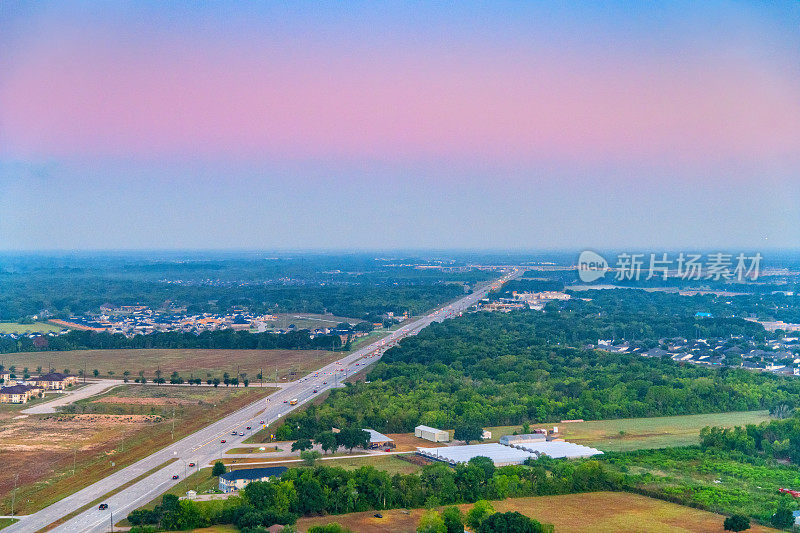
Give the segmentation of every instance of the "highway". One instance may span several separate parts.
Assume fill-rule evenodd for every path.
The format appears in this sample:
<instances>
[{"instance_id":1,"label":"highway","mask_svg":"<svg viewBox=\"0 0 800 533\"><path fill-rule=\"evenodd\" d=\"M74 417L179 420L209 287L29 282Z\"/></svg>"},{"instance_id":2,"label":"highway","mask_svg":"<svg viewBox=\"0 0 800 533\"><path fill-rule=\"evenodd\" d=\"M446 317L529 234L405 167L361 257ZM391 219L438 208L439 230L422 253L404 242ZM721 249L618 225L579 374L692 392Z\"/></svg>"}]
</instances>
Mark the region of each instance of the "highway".
<instances>
[{"instance_id":1,"label":"highway","mask_svg":"<svg viewBox=\"0 0 800 533\"><path fill-rule=\"evenodd\" d=\"M109 507L105 510L99 510L96 504L52 530L59 532L96 532L109 531L112 523L123 519L128 513L160 495L180 481L171 479L176 474L180 479L221 456L228 450L239 446L264 424L268 425L303 405L324 391L341 385L341 380L361 371L378 360L383 352L404 337L414 335L433 322L439 322L459 314L483 298L491 288L521 275L524 269L514 269L499 279L484 286L454 303L443 305L427 315L401 327L387 336L289 384L267 397L251 404L117 472L35 513L22 517L20 521L5 528L8 533L37 531L101 498ZM102 497L173 459L172 463L139 480L112 496ZM293 399L297 400L296 406L287 403ZM196 463L191 469L188 463Z\"/></svg>"}]
</instances>

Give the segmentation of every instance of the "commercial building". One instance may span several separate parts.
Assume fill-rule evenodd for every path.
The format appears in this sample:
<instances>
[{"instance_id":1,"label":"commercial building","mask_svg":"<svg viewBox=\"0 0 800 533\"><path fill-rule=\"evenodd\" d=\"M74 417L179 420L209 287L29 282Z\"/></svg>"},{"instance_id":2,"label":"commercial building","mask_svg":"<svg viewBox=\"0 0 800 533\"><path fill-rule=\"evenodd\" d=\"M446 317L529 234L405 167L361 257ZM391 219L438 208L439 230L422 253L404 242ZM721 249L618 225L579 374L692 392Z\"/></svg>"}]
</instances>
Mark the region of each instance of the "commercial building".
<instances>
[{"instance_id":1,"label":"commercial building","mask_svg":"<svg viewBox=\"0 0 800 533\"><path fill-rule=\"evenodd\" d=\"M395 446L393 439L372 429L363 429L370 434L370 439L369 448L394 448Z\"/></svg>"},{"instance_id":2,"label":"commercial building","mask_svg":"<svg viewBox=\"0 0 800 533\"><path fill-rule=\"evenodd\" d=\"M493 461L495 465L502 466L522 464L527 459L531 457L531 453L497 443L489 443L485 444L481 444L457 446L449 446L433 448L418 448L419 454L430 459L446 462L452 465L468 462L472 458L480 456L487 457Z\"/></svg>"},{"instance_id":3,"label":"commercial building","mask_svg":"<svg viewBox=\"0 0 800 533\"><path fill-rule=\"evenodd\" d=\"M600 450L564 441L547 441L543 439L538 440L510 445L494 443L433 448L418 448L418 453L427 458L446 462L452 465L468 462L472 458L480 456L487 457L493 461L496 466L504 466L524 463L529 458L537 458L544 455L554 458L568 458L587 457L604 453Z\"/></svg>"},{"instance_id":4,"label":"commercial building","mask_svg":"<svg viewBox=\"0 0 800 533\"><path fill-rule=\"evenodd\" d=\"M446 442L450 440L449 433L446 431L423 425L415 426L415 436L433 442Z\"/></svg>"},{"instance_id":5,"label":"commercial building","mask_svg":"<svg viewBox=\"0 0 800 533\"><path fill-rule=\"evenodd\" d=\"M219 476L219 482L218 487L221 492L227 493L243 489L250 483L254 481L267 481L271 478L280 476L288 468L280 466L275 467L235 470L228 472Z\"/></svg>"}]
</instances>

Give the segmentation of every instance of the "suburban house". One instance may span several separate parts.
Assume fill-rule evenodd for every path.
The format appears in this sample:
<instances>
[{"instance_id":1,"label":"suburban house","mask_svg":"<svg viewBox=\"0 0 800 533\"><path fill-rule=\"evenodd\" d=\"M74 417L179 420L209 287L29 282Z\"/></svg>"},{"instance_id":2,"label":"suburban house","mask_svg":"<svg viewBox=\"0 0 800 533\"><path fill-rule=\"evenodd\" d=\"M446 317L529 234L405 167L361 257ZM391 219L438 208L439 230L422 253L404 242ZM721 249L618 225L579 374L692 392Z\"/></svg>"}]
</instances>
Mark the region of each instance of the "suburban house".
<instances>
[{"instance_id":1,"label":"suburban house","mask_svg":"<svg viewBox=\"0 0 800 533\"><path fill-rule=\"evenodd\" d=\"M275 467L259 468L250 469L234 470L226 473L219 476L219 483L218 487L221 492L228 493L235 491L241 490L251 482L256 481L267 481L272 478L280 476L288 468L280 466Z\"/></svg>"},{"instance_id":2,"label":"suburban house","mask_svg":"<svg viewBox=\"0 0 800 533\"><path fill-rule=\"evenodd\" d=\"M449 434L447 431L441 430L427 426L421 425L415 427L415 436L427 440L434 442L446 442L450 440Z\"/></svg>"},{"instance_id":3,"label":"suburban house","mask_svg":"<svg viewBox=\"0 0 800 533\"><path fill-rule=\"evenodd\" d=\"M11 373L8 371L0 371L0 383L4 383L8 384L11 379Z\"/></svg>"},{"instance_id":4,"label":"suburban house","mask_svg":"<svg viewBox=\"0 0 800 533\"><path fill-rule=\"evenodd\" d=\"M73 375L67 375L56 372L52 372L31 378L27 382L40 387L46 390L62 390L70 386L78 383L78 377Z\"/></svg>"},{"instance_id":5,"label":"suburban house","mask_svg":"<svg viewBox=\"0 0 800 533\"><path fill-rule=\"evenodd\" d=\"M394 448L395 446L393 439L372 429L363 429L370 434L369 448L377 449L378 448Z\"/></svg>"},{"instance_id":6,"label":"suburban house","mask_svg":"<svg viewBox=\"0 0 800 533\"><path fill-rule=\"evenodd\" d=\"M30 398L40 396L44 393L41 387L22 385L14 385L0 388L0 403L27 403Z\"/></svg>"}]
</instances>

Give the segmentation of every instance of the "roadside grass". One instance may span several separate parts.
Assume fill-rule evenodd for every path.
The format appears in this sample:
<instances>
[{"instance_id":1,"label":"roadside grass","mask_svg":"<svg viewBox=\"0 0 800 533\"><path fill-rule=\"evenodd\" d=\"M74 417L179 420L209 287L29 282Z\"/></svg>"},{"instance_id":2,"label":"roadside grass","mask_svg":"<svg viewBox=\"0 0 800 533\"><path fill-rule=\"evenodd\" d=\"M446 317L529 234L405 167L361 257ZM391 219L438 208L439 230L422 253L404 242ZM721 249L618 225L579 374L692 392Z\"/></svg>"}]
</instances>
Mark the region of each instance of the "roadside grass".
<instances>
[{"instance_id":1,"label":"roadside grass","mask_svg":"<svg viewBox=\"0 0 800 533\"><path fill-rule=\"evenodd\" d=\"M240 454L263 453L273 453L279 451L279 448L275 446L252 446L250 447L241 447L233 448L225 452L227 454ZM258 449L262 447L265 448L264 450Z\"/></svg>"},{"instance_id":2,"label":"roadside grass","mask_svg":"<svg viewBox=\"0 0 800 533\"><path fill-rule=\"evenodd\" d=\"M141 475L109 492L91 502L68 514L60 519L37 531L37 533L48 531L67 521L81 513L101 503L108 498L116 494L158 471L179 459L173 458L149 470Z\"/></svg>"},{"instance_id":3,"label":"roadside grass","mask_svg":"<svg viewBox=\"0 0 800 533\"><path fill-rule=\"evenodd\" d=\"M641 533L665 533L669 532L696 533L721 533L724 516L635 494L612 492L591 493L519 498L491 502L497 512L517 511L543 523L553 524L558 533L581 533L587 531L599 533L615 533L621 531L635 531ZM415 531L424 509L403 510L405 509L379 511L384 518L374 518L374 511L317 517L305 517L298 520L297 525L299 532L306 532L312 525L322 525L335 522L360 533L406 533ZM776 532L777 530L753 524L750 530L755 533ZM472 504L457 505L464 513L471 508Z\"/></svg>"},{"instance_id":4,"label":"roadside grass","mask_svg":"<svg viewBox=\"0 0 800 533\"><path fill-rule=\"evenodd\" d=\"M66 328L45 322L38 321L30 324L21 324L14 322L0 322L0 334L14 334L37 333L59 332Z\"/></svg>"},{"instance_id":5,"label":"roadside grass","mask_svg":"<svg viewBox=\"0 0 800 533\"><path fill-rule=\"evenodd\" d=\"M0 529L2 529L18 521L17 519L7 518L0 518Z\"/></svg>"},{"instance_id":6,"label":"roadside grass","mask_svg":"<svg viewBox=\"0 0 800 533\"><path fill-rule=\"evenodd\" d=\"M215 395L216 401L200 404L160 406L155 417L144 410L145 422L127 422L143 418L135 414L115 414L122 410L149 409L154 406L101 403L92 404L93 399L77 401L96 410L94 415L70 415L32 416L26 419L13 421L16 425L12 427L7 422L0 430L14 431L15 435L29 427L37 427L42 430L34 434L27 432L25 444L29 451L8 454L16 463L7 465L7 470L21 473L16 496L18 513L27 514L45 507L121 469L239 409L270 393L269 389L255 388L219 389L179 387L151 387L160 393L169 388L171 394L186 395L207 391ZM81 443L82 447L73 452L72 443L49 442L45 439L61 426L76 417L96 426L95 417L106 426L101 430L96 428L90 439ZM0 484L0 514L10 510L11 483L4 479ZM120 388L104 395L106 399L115 395L122 398ZM172 436L172 409L175 413L174 440ZM73 459L76 463L74 476L72 472ZM125 387L143 389L143 387L130 385ZM114 415L99 414L110 410ZM108 420L119 420L113 424ZM0 442L0 453L4 446Z\"/></svg>"},{"instance_id":7,"label":"roadside grass","mask_svg":"<svg viewBox=\"0 0 800 533\"><path fill-rule=\"evenodd\" d=\"M180 497L186 496L186 492L190 490L196 491L198 495L212 491L218 487L218 478L211 475L212 467L205 467L180 480L180 482L152 500L137 508L152 510L155 506L160 504L163 496L166 494L171 494ZM131 525L125 518L114 525L121 527L130 527ZM229 531L238 531L238 529L234 528ZM205 528L211 530L214 528Z\"/></svg>"},{"instance_id":8,"label":"roadside grass","mask_svg":"<svg viewBox=\"0 0 800 533\"><path fill-rule=\"evenodd\" d=\"M547 428L558 427L562 438L569 441L598 448L603 451L625 451L693 445L699 444L699 431L706 426L730 427L757 424L770 419L768 410L755 411L734 412L658 417L605 420L562 423L532 424L531 428ZM521 433L521 426L502 426L488 428L492 433L492 441L497 441L501 436L511 434L515 431Z\"/></svg>"},{"instance_id":9,"label":"roadside grass","mask_svg":"<svg viewBox=\"0 0 800 533\"><path fill-rule=\"evenodd\" d=\"M133 380L141 370L150 381L155 376L155 372L160 369L163 377L168 379L172 372L177 371L183 378L198 377L204 381L210 377L222 378L224 371L235 377L237 372L246 372L252 384L258 383L256 376L263 369L265 381L274 381L276 372L280 381L291 381L341 357L341 353L321 350L281 350L197 349L102 349L98 350L85 350L30 352L3 354L3 363L7 368L11 366L35 368L40 365L45 367L52 362L54 369L68 368L74 373L85 368L88 375L96 368L99 372L99 377L109 377L108 371L114 371L114 378L122 378L125 371L130 372L129 379Z\"/></svg>"}]
</instances>

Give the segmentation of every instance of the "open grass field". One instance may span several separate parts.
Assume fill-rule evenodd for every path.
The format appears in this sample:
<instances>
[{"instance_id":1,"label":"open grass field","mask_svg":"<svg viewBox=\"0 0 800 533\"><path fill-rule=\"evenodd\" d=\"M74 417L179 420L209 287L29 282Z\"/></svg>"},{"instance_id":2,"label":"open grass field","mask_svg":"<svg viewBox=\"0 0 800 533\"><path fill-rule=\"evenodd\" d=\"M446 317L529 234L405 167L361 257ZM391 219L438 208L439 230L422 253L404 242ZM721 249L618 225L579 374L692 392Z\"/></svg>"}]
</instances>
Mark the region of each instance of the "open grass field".
<instances>
[{"instance_id":1,"label":"open grass field","mask_svg":"<svg viewBox=\"0 0 800 533\"><path fill-rule=\"evenodd\" d=\"M408 474L418 472L421 468L420 466L403 460L395 455L377 455L379 456L346 458L327 460L321 463L326 466L343 468L347 470L353 470L365 466L372 466L377 469L385 471L392 475L399 473L404 474Z\"/></svg>"},{"instance_id":2,"label":"open grass field","mask_svg":"<svg viewBox=\"0 0 800 533\"><path fill-rule=\"evenodd\" d=\"M168 378L172 372L178 372L183 378L199 377L205 380L209 377L221 377L225 371L235 378L238 368L240 372L246 372L251 382L257 382L256 375L263 369L265 381L274 381L277 368L279 381L291 381L341 357L341 352L331 352L319 350L244 350L222 349L126 349L122 350L78 350L70 351L26 352L2 355L3 364L8 367L15 364L18 368L42 366L46 368L51 364L60 371L66 368L75 373L85 368L90 377L94 369L98 370L101 377L110 377L109 371L114 372L114 377L121 378L126 370L133 380L141 370L148 379L155 377L155 372L160 368L163 377Z\"/></svg>"},{"instance_id":3,"label":"open grass field","mask_svg":"<svg viewBox=\"0 0 800 533\"><path fill-rule=\"evenodd\" d=\"M748 411L707 414L644 418L624 419L531 425L532 428L558 426L562 437L569 441L594 447L604 451L622 451L692 445L698 444L700 430L706 426L732 427L759 423L769 419L769 411ZM497 441L501 436L521 431L519 426L504 426L488 428L492 433L492 441Z\"/></svg>"},{"instance_id":4,"label":"open grass field","mask_svg":"<svg viewBox=\"0 0 800 533\"><path fill-rule=\"evenodd\" d=\"M290 325L294 325L297 330L306 329L313 330L319 328L329 328L334 327L343 322L346 322L353 325L363 321L359 319L329 315L306 313L290 313L280 314L275 314L276 320L270 323L271 327L278 329L287 329Z\"/></svg>"},{"instance_id":5,"label":"open grass field","mask_svg":"<svg viewBox=\"0 0 800 533\"><path fill-rule=\"evenodd\" d=\"M509 499L491 503L497 512L517 511L545 523L553 524L557 533L582 533L588 531L599 533L633 532L646 533L722 533L724 516L634 494L610 492L591 493ZM414 532L424 509L380 511L384 518L373 518L374 511L321 517L301 518L297 524L299 531L306 532L310 526L336 522L359 533L401 533ZM757 533L778 531L753 524L749 531ZM465 512L472 506L468 504L458 506Z\"/></svg>"},{"instance_id":6,"label":"open grass field","mask_svg":"<svg viewBox=\"0 0 800 533\"><path fill-rule=\"evenodd\" d=\"M10 496L15 474L19 474L16 505L17 513L28 513L42 508L186 435L270 393L273 389L251 388L202 388L126 385L114 389L100 396L75 402L74 413L51 415L34 415L22 418L14 411L0 411L0 453L5 468L0 470L0 515L10 512ZM172 434L172 413L175 417L175 430Z\"/></svg>"},{"instance_id":7,"label":"open grass field","mask_svg":"<svg viewBox=\"0 0 800 533\"><path fill-rule=\"evenodd\" d=\"M21 324L14 322L0 322L0 334L13 334L36 333L58 332L65 328L64 327L44 322L36 322L29 324Z\"/></svg>"}]
</instances>

